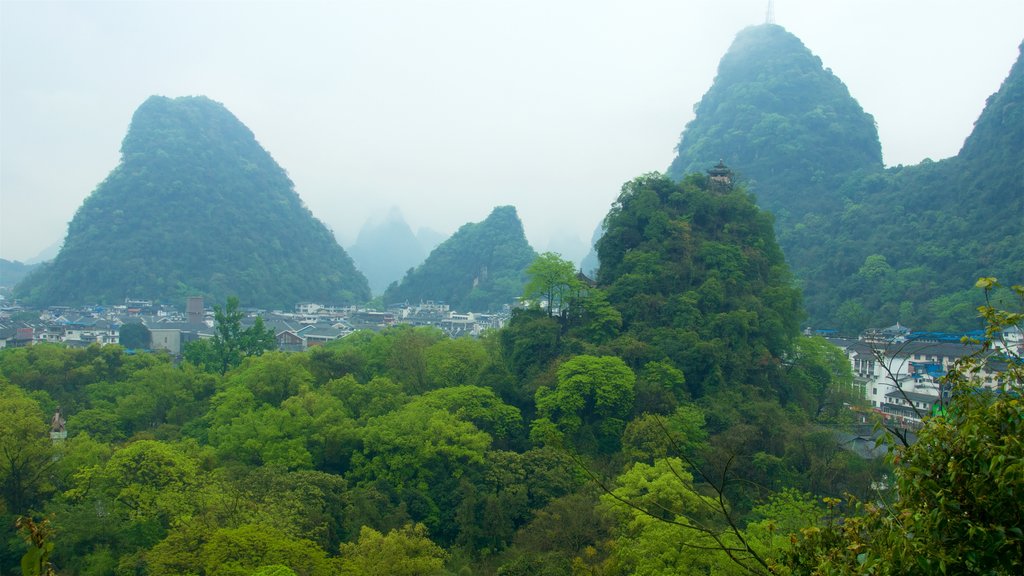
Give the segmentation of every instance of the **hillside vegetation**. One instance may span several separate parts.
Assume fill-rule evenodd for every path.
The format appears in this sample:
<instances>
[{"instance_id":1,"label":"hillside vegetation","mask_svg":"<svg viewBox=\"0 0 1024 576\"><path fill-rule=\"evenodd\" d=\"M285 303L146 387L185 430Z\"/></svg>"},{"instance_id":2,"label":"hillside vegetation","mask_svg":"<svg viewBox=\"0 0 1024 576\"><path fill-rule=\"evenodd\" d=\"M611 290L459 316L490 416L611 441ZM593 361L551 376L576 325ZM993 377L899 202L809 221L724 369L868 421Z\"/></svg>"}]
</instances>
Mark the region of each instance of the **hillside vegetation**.
<instances>
[{"instance_id":1,"label":"hillside vegetation","mask_svg":"<svg viewBox=\"0 0 1024 576\"><path fill-rule=\"evenodd\" d=\"M883 169L877 134L871 116L863 111L844 86L796 37L775 25L761 25L743 30L721 62L715 82L696 108L696 117L685 129L669 172L675 179L690 171L705 170L721 159L747 181L760 206L774 213L779 242L802 288L811 325L854 333L864 328L901 323L923 329L954 330L978 327L974 309L981 302L972 287L976 277L987 275L1019 279L1024 266L1024 189L1021 185L1024 122L1022 88L1024 73L1019 59L998 93L992 96L958 157L912 166Z\"/></svg>"},{"instance_id":2,"label":"hillside vegetation","mask_svg":"<svg viewBox=\"0 0 1024 576\"><path fill-rule=\"evenodd\" d=\"M526 239L521 222L513 206L496 207L483 222L465 224L449 238L434 249L423 263L407 272L400 282L392 284L384 293L384 301L388 304L407 302L414 305L426 301L446 302L455 310L468 311L500 310L504 305L511 304L521 294L526 281L525 270L536 255Z\"/></svg>"},{"instance_id":3,"label":"hillside vegetation","mask_svg":"<svg viewBox=\"0 0 1024 576\"><path fill-rule=\"evenodd\" d=\"M608 263L596 287L577 278L574 266L550 253L536 259L524 244L509 254L522 231L512 208L499 208L483 223L464 227L418 270L477 254L470 267L445 266L439 270L497 270L521 292L523 270L530 269L529 289L557 295L558 307L515 309L508 327L479 339L450 339L435 328L396 327L377 333L363 331L309 352L289 354L252 349L239 363L173 363L165 355L127 354L118 346L74 350L45 345L0 351L0 403L9 417L0 442L21 468L0 467L4 529L0 569L10 571L24 552L11 532L15 514L47 512L55 529L51 559L67 575L132 572L156 576L188 572L206 576L237 574L573 574L584 568L609 574L682 570L692 566L729 573L736 569L726 555L705 551L702 536L639 516L599 489L595 481L639 503L698 506L715 487L678 459L682 455L710 471L723 468L761 487L719 486L737 518L797 518L759 508L772 490L788 487L820 494L866 493L871 473L879 466L839 449L826 429L839 424L852 379L845 358L821 340L798 335L799 301L774 240L769 219L742 189L710 191L700 175L676 183L662 176L644 176L627 184L609 216L599 252ZM45 436L45 422L59 404L67 418L68 440L56 446ZM728 530L725 517L709 512L703 519L714 531ZM815 510L812 497L793 491L799 510ZM457 287L472 301L471 277Z\"/></svg>"},{"instance_id":4,"label":"hillside vegetation","mask_svg":"<svg viewBox=\"0 0 1024 576\"><path fill-rule=\"evenodd\" d=\"M69 348L47 343L0 351L0 573L131 574L150 576L433 576L475 574L554 576L1019 573L1024 565L1022 486L1024 358L997 340L1024 324L1024 286L1001 287L996 278L966 281L961 277L983 267L1020 274L1021 264L1022 65L1018 62L956 159L882 170L873 125L834 77L793 37L774 25L745 30L723 63L718 81L684 137L697 173L645 174L625 183L603 222L596 282L578 275L575 264L529 247L514 207L498 207L481 223L466 224L384 294L385 302L447 301L454 309L493 310L521 296L503 328L455 340L437 328L402 325L350 335L303 352L279 353L261 321L242 331L238 298L215 310L216 338L190 343L182 360L116 346ZM203 99L156 99L140 108L124 146L122 163L81 207L56 262L23 285L37 299L64 296L79 282L78 300L113 298L98 276L136 269L133 289L149 289L149 253L162 254L166 273L242 260L204 290L243 288L272 301L307 292L278 293L274 283L307 269L229 251L242 248L299 258L324 249L327 269L309 269L309 297L366 298L366 282L301 205L284 175L224 108ZM890 458L883 460L856 453L855 420L865 416L848 356L823 338L802 334L801 284L820 321L853 329L893 314L956 324L970 298L956 287L976 285L987 330L976 355L948 368L942 401L911 442L904 424L889 422ZM182 257L169 248L171 229L128 218L158 209L178 216ZM751 188L703 172L721 157L749 180ZM271 231L270 222L296 214L307 232ZM138 227L159 247L116 244ZM193 143L213 141L235 153L219 156ZM1016 297L1012 310L993 305L1003 292ZM277 215L249 211L270 198ZM777 206L777 220L756 201Z\"/></svg>"},{"instance_id":5,"label":"hillside vegetation","mask_svg":"<svg viewBox=\"0 0 1024 576\"><path fill-rule=\"evenodd\" d=\"M864 326L885 326L898 321L918 328L941 330L978 328L976 309L982 302L973 285L977 277L994 276L1007 279L1009 285L1024 278L1024 55L1018 59L997 93L991 96L959 154L949 159L851 176L838 188L842 203L829 211L811 212L790 227L780 227L780 241L795 272L802 278L808 310L819 322L852 331Z\"/></svg>"},{"instance_id":6,"label":"hillside vegetation","mask_svg":"<svg viewBox=\"0 0 1024 576\"><path fill-rule=\"evenodd\" d=\"M968 566L989 574L1017 574L1021 565L1016 466L1021 457L1020 357L1003 353L1007 394L978 393L971 366L953 370L949 415L928 422L919 447L898 448L892 466L845 450L838 440L853 416L853 376L847 356L821 338L798 333L799 299L774 239L770 219L741 187L725 188L698 174L676 182L657 174L627 182L606 220L607 231L598 248L604 262L597 286L577 277L574 265L548 252L527 265L526 295L547 294L514 311L508 326L478 339L450 339L436 328L403 326L359 333L302 353L265 352L228 325L234 306L230 302L212 348L237 351L229 363L174 361L165 355L127 352L119 346L71 349L47 344L0 351L0 512L0 571L13 572L21 562L71 575L132 573L150 576L345 575L543 574L550 575L862 573L864 565L881 574L934 573L944 566ZM1024 319L1019 313L982 309L996 332ZM67 440L51 442L46 424L59 407L66 420ZM36 519L19 541L14 532L16 517ZM888 492L879 479L894 478L898 496ZM837 509L840 497L868 505ZM994 279L983 279L986 295L998 286ZM882 497L893 509L871 505Z\"/></svg>"},{"instance_id":7,"label":"hillside vegetation","mask_svg":"<svg viewBox=\"0 0 1024 576\"><path fill-rule=\"evenodd\" d=\"M292 182L245 126L222 105L203 97L168 98L152 96L136 110L121 149L121 162L82 204L72 220L59 255L17 287L17 295L34 304L113 303L131 297L178 303L187 295L205 295L218 302L233 294L253 307L292 307L296 302L310 300L338 303L362 302L370 298L367 282L325 226L313 217L295 192Z\"/></svg>"},{"instance_id":8,"label":"hillside vegetation","mask_svg":"<svg viewBox=\"0 0 1024 576\"><path fill-rule=\"evenodd\" d=\"M844 85L799 39L780 26L768 24L746 28L738 34L727 53L722 57L712 86L695 107L695 118L685 127L668 174L677 179L691 172L702 172L722 160L751 184L760 206L775 214L779 222L784 224L810 210L831 208L837 195L836 184L843 176L858 170L878 171L882 168L881 148L873 117L863 110Z\"/></svg>"}]
</instances>

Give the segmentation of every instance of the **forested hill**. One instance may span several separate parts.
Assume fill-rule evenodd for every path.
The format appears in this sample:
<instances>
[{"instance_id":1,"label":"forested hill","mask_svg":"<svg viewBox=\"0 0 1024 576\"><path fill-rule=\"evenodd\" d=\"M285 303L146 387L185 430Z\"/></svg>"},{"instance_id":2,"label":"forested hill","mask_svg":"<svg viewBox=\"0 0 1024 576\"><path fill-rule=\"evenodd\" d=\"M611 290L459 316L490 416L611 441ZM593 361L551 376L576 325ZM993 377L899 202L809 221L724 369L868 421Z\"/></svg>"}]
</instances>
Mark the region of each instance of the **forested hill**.
<instances>
[{"instance_id":1,"label":"forested hill","mask_svg":"<svg viewBox=\"0 0 1024 576\"><path fill-rule=\"evenodd\" d=\"M972 134L968 137L957 157L967 161L976 161L978 168L984 167L993 162L998 162L1018 176L1024 175L1024 154L1019 153L1024 149L1024 41L1019 48L1019 56L998 92L988 98L982 114L976 122Z\"/></svg>"},{"instance_id":2,"label":"forested hill","mask_svg":"<svg viewBox=\"0 0 1024 576\"><path fill-rule=\"evenodd\" d=\"M626 184L605 221L606 232L596 245L601 264L597 283L607 291L609 302L621 313L623 330L644 345L634 347L630 355L649 356L648 360L664 359L683 371L690 394L696 397L739 383L777 391L787 401L792 398L777 370L797 334L802 316L800 297L775 239L770 216L757 208L749 194L743 188L715 190L703 175L692 175L679 184L659 174L643 176Z\"/></svg>"},{"instance_id":3,"label":"forested hill","mask_svg":"<svg viewBox=\"0 0 1024 576\"><path fill-rule=\"evenodd\" d=\"M522 224L513 206L496 207L483 222L465 224L455 234L432 251L423 264L407 272L400 283L392 284L384 293L384 303L409 302L413 304L430 300L447 302L453 309L482 311L499 309L521 295L526 278L525 269L537 255L525 238Z\"/></svg>"},{"instance_id":4,"label":"forested hill","mask_svg":"<svg viewBox=\"0 0 1024 576\"><path fill-rule=\"evenodd\" d=\"M748 541L773 562L796 544L788 535L826 515L821 498L849 494L878 499L870 483L889 470L839 447L834 426L848 420L853 378L846 355L822 339L798 334L799 300L773 236L771 219L740 186L731 190L698 173L677 183L661 175L641 176L626 184L607 218L607 232L598 246L603 264L598 286L581 282L574 265L549 252L535 259L512 207L500 207L483 223L465 225L406 280L404 286L445 286L452 293L423 296L459 304L507 285L518 293L543 293L558 306L515 308L505 326L480 338L449 338L437 327L400 325L379 331L362 331L301 353L263 352L220 365L189 354L178 364L166 354L128 353L120 346L66 348L49 344L0 350L0 463L0 494L0 573L13 574L27 553L14 527L18 514L51 519L52 563L67 576L130 572L152 576L494 574L760 574L748 554L734 555L731 543ZM67 440L52 442L47 423L60 406ZM225 327L222 348L240 350L245 337ZM528 285L517 282L527 261Z\"/></svg>"},{"instance_id":5,"label":"forested hill","mask_svg":"<svg viewBox=\"0 0 1024 576\"><path fill-rule=\"evenodd\" d=\"M837 176L856 170L880 170L882 166L881 149L873 117L864 112L845 86L798 38L777 25L765 24L742 30L721 61L713 85L695 108L696 116L686 127L677 148L678 154L668 170L669 175L678 179L692 172L702 172L722 160L752 184L760 205L775 213L780 222L788 221L790 212L795 217L808 210L828 206L835 195L833 184Z\"/></svg>"},{"instance_id":6,"label":"forested hill","mask_svg":"<svg viewBox=\"0 0 1024 576\"><path fill-rule=\"evenodd\" d=\"M343 303L364 301L370 297L367 282L329 231L303 204L285 172L258 143L251 131L221 104L203 97L171 98L152 96L137 109L121 148L121 162L84 202L69 225L66 239L56 259L20 284L16 293L35 304L115 302L131 297L180 302L184 296L198 294L221 300L232 293L248 306L289 307L302 300Z\"/></svg>"},{"instance_id":7,"label":"forested hill","mask_svg":"<svg viewBox=\"0 0 1024 576\"><path fill-rule=\"evenodd\" d=\"M911 167L882 168L877 134L871 116L863 111L844 86L797 38L776 25L761 25L743 30L722 60L716 80L697 107L695 119L686 126L669 174L679 179L690 170L706 170L721 158L747 182L759 205L774 213L780 246L803 289L810 325L855 333L863 328L888 326L898 322L920 329L953 330L978 327L975 309L979 296L972 287L978 276L996 276L1010 283L1020 282L1024 263L1024 209L1022 205L1024 165L1021 63L1017 63L999 93L992 97L958 157Z\"/></svg>"},{"instance_id":8,"label":"forested hill","mask_svg":"<svg viewBox=\"0 0 1024 576\"><path fill-rule=\"evenodd\" d=\"M1024 282L1024 65L1020 56L998 92L990 98L958 156L936 162L927 160L916 166L891 168L874 174L852 176L840 190L843 202L832 211L809 215L792 227L780 231L780 240L794 269L804 279L806 303L812 315L845 329L892 324L896 319L909 326L927 329L978 328L976 307L982 302L972 285L979 276L994 276L1011 285Z\"/></svg>"}]
</instances>

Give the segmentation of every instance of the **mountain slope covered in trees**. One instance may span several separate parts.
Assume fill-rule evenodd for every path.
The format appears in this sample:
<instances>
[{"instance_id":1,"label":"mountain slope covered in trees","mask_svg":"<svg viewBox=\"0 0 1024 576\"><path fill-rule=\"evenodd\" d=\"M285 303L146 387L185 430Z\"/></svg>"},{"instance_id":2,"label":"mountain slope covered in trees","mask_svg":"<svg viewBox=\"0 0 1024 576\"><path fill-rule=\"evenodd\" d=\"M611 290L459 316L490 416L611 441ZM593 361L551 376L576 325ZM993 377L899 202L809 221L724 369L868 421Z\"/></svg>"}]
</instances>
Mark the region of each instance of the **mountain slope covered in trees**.
<instances>
[{"instance_id":1,"label":"mountain slope covered in trees","mask_svg":"<svg viewBox=\"0 0 1024 576\"><path fill-rule=\"evenodd\" d=\"M138 107L122 145L120 163L83 203L70 223L64 244L56 259L20 284L17 293L33 303L62 303L117 302L129 297L178 302L185 296L199 293L220 301L234 293L248 306L289 307L299 301L360 302L369 298L367 282L327 228L303 205L286 173L257 142L252 132L221 104L203 97L170 98L153 96Z\"/></svg>"},{"instance_id":2,"label":"mountain slope covered in trees","mask_svg":"<svg viewBox=\"0 0 1024 576\"><path fill-rule=\"evenodd\" d=\"M413 304L429 300L446 302L455 310L495 310L513 302L521 293L525 280L525 270L536 255L526 239L521 222L513 206L496 207L483 222L465 224L447 240L434 249L423 264L408 272L399 283L393 284L384 293L384 303L409 302Z\"/></svg>"},{"instance_id":3,"label":"mountain slope covered in trees","mask_svg":"<svg viewBox=\"0 0 1024 576\"><path fill-rule=\"evenodd\" d=\"M692 172L702 172L722 160L752 184L760 205L774 213L780 222L786 221L790 213L798 215L810 209L827 207L835 196L834 185L843 175L856 170L878 170L882 168L881 149L873 117L864 112L843 83L794 35L773 23L746 28L740 32L720 62L716 78L695 109L696 116L684 129L668 174L677 180Z\"/></svg>"},{"instance_id":4,"label":"mountain slope covered in trees","mask_svg":"<svg viewBox=\"0 0 1024 576\"><path fill-rule=\"evenodd\" d=\"M883 169L874 122L850 96L845 86L795 37L776 25L761 25L742 31L720 64L718 76L683 133L669 174L679 179L690 170L705 170L721 158L748 182L760 206L774 212L779 243L802 287L811 325L836 328L849 332L900 323L923 329L950 330L977 327L974 310L979 303L973 284L977 277L991 275L1017 282L1024 267L1024 228L1020 224L1024 217L1022 85L1022 63L1017 63L998 93L991 98L958 157L914 166Z\"/></svg>"},{"instance_id":5,"label":"mountain slope covered in trees","mask_svg":"<svg viewBox=\"0 0 1024 576\"><path fill-rule=\"evenodd\" d=\"M148 575L310 574L615 574L740 573L706 535L652 519L696 520L710 534L742 534L765 555L778 547L760 522L799 527L818 509L814 495L861 494L882 469L837 446L831 429L841 420L852 377L846 357L823 340L798 334L799 300L774 239L770 219L743 189L719 189L697 174L679 183L650 174L627 183L606 221L608 232L598 246L604 265L597 286L578 277L575 266L554 254L533 257L513 209L501 206L483 223L466 225L416 270L471 271L527 256L530 282L517 290L550 295L514 311L507 326L478 338L451 339L434 327L397 326L380 331L362 331L304 352L245 354L228 363L196 362L188 355L177 365L165 354L128 354L119 346L70 349L48 344L0 351L0 408L11 415L0 433L0 570L12 571L28 548L14 536L14 517L40 510L54 525L51 560L66 575L112 574L130 567ZM44 430L58 405L66 417L67 442L54 444ZM229 350L246 338L221 322L218 333ZM612 493L641 507L660 508L650 517L621 504ZM784 488L782 505L765 508L769 492ZM716 506L734 516L734 530Z\"/></svg>"},{"instance_id":6,"label":"mountain slope covered in trees","mask_svg":"<svg viewBox=\"0 0 1024 576\"><path fill-rule=\"evenodd\" d=\"M803 281L807 305L812 316L827 324L851 331L866 326L885 326L897 321L919 328L940 330L978 328L976 308L983 302L973 286L977 277L994 276L1014 285L1024 279L1024 63L1020 56L997 93L990 97L970 136L957 156L935 162L926 161L914 166L900 166L869 174L852 174L839 189L840 201L833 209L814 212L780 230L780 240L794 269Z\"/></svg>"},{"instance_id":7,"label":"mountain slope covered in trees","mask_svg":"<svg viewBox=\"0 0 1024 576\"><path fill-rule=\"evenodd\" d=\"M951 570L1017 575L1023 562L1019 463L1022 459L1024 362L1018 353L984 342L981 357L950 369L948 411L926 419L917 444L895 448L887 462L844 448L857 441L848 424L874 411L853 412L854 379L848 356L822 338L800 335L801 301L774 235L772 219L745 189L697 172L676 180L654 173L627 182L604 222L597 284L578 277L574 265L551 253L535 257L513 207L499 207L482 223L465 225L388 293L478 308L504 290L531 296L528 307L515 307L506 326L477 338L452 339L436 328L404 326L358 332L303 352L240 352L245 340L231 311L217 313L222 349L239 351L229 362L175 361L166 353L129 353L119 345L70 348L48 343L0 351L0 573L15 573L22 565L74 576L130 573L154 576L479 574L568 576L583 574L928 574ZM984 171L971 154L990 159L1001 145L1009 168L1019 167L1019 65L986 111L960 158L850 178L836 191L850 197L877 189L914 195L972 173L998 183L1013 172ZM1012 310L983 309L993 334L1020 324L1024 290ZM868 258L868 288L884 284L887 260ZM983 367L1004 369L996 391L982 389ZM1001 184L973 194L998 203ZM977 285L990 295L998 283L984 278ZM51 441L51 425L68 436Z\"/></svg>"},{"instance_id":8,"label":"mountain slope covered in trees","mask_svg":"<svg viewBox=\"0 0 1024 576\"><path fill-rule=\"evenodd\" d=\"M779 386L779 374L775 372L797 334L802 314L800 297L775 239L770 217L756 206L752 198L743 188L708 189L709 177L693 175L679 184L656 173L627 182L605 221L606 232L596 245L601 263L597 283L607 290L609 301L622 313L623 327L650 348L651 360L666 358L685 373L691 393L698 396L729 383L758 384L770 389Z\"/></svg>"}]
</instances>

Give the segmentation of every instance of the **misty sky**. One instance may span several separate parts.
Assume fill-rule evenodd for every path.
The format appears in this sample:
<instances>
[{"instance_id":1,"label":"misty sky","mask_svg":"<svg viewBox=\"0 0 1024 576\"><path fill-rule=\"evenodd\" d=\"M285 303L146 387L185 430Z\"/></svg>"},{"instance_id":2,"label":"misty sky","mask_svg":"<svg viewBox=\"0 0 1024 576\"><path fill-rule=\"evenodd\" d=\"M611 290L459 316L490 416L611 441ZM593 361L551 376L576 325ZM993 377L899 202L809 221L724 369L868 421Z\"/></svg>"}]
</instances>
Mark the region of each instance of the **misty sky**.
<instances>
[{"instance_id":1,"label":"misty sky","mask_svg":"<svg viewBox=\"0 0 1024 576\"><path fill-rule=\"evenodd\" d=\"M534 248L548 250L552 238L569 236L586 242L625 181L645 172L666 170L693 107L712 83L718 62L740 28L764 22L767 1L438 0L303 2L55 2L0 0L0 257L27 260L61 240L77 207L118 163L120 144L135 109L150 95L204 95L221 102L246 125L293 179L299 196L347 247L365 220L397 204L414 229L425 226L449 233L465 222L482 220L495 205L515 204ZM795 34L837 74L878 124L886 165L949 157L958 151L985 103L1008 73L1024 35L1024 2L1017 0L928 1L897 0L775 1L776 22Z\"/></svg>"}]
</instances>

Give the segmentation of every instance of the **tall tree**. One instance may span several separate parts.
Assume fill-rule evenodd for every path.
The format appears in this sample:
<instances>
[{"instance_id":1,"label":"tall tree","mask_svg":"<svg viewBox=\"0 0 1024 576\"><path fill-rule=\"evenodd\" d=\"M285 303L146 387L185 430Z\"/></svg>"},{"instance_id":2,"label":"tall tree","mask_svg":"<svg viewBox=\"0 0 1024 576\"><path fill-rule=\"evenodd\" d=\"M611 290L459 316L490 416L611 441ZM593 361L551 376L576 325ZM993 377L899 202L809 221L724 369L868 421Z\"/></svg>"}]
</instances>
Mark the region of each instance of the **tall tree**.
<instances>
[{"instance_id":1,"label":"tall tree","mask_svg":"<svg viewBox=\"0 0 1024 576\"><path fill-rule=\"evenodd\" d=\"M222 374L241 364L243 358L250 356L257 356L266 351L275 349L277 345L275 335L272 329L266 327L261 317L257 317L253 325L243 330L241 322L245 315L239 308L239 299L235 296L229 296L225 308L215 305L215 335L210 341L200 340L187 344L184 355L186 359L198 366L203 365Z\"/></svg>"},{"instance_id":2,"label":"tall tree","mask_svg":"<svg viewBox=\"0 0 1024 576\"><path fill-rule=\"evenodd\" d=\"M3 416L3 422L0 426L0 510L13 514L21 514L36 506L48 489L47 472L53 465L55 452L47 433L46 418L36 401L19 389L0 378L0 412Z\"/></svg>"},{"instance_id":3,"label":"tall tree","mask_svg":"<svg viewBox=\"0 0 1024 576\"><path fill-rule=\"evenodd\" d=\"M385 535L365 525L361 530L357 541L341 545L340 573L344 576L428 576L441 574L446 556L444 550L429 539L425 526L421 524L410 524L400 529L391 530Z\"/></svg>"},{"instance_id":4,"label":"tall tree","mask_svg":"<svg viewBox=\"0 0 1024 576\"><path fill-rule=\"evenodd\" d=\"M151 344L151 333L147 326L141 322L130 322L121 326L119 330L119 344L128 349L148 349Z\"/></svg>"},{"instance_id":5,"label":"tall tree","mask_svg":"<svg viewBox=\"0 0 1024 576\"><path fill-rule=\"evenodd\" d=\"M538 306L546 306L548 315L553 316L556 310L563 318L567 312L567 306L573 293L579 290L582 283L577 277L575 268L572 262L561 258L559 254L551 252L545 252L537 257L525 270L529 278L523 290L523 297Z\"/></svg>"}]
</instances>

